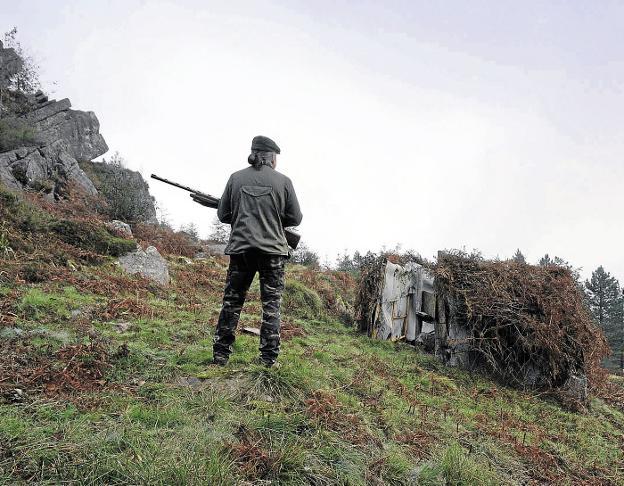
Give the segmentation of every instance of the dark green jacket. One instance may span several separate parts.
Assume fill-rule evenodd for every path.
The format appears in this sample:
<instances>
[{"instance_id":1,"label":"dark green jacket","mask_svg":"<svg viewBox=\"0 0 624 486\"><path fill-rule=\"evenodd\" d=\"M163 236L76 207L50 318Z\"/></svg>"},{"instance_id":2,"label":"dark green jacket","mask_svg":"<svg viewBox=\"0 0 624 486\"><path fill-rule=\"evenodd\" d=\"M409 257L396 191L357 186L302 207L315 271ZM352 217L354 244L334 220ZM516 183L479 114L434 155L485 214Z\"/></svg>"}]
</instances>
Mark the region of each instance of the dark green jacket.
<instances>
[{"instance_id":1,"label":"dark green jacket","mask_svg":"<svg viewBox=\"0 0 624 486\"><path fill-rule=\"evenodd\" d=\"M288 248L283 227L298 226L303 218L291 180L265 164L257 168L252 166L232 174L218 205L218 216L220 221L231 225L231 233L228 245L225 250L225 254L237 254L252 250L257 250L264 253L278 255L288 255Z\"/></svg>"}]
</instances>

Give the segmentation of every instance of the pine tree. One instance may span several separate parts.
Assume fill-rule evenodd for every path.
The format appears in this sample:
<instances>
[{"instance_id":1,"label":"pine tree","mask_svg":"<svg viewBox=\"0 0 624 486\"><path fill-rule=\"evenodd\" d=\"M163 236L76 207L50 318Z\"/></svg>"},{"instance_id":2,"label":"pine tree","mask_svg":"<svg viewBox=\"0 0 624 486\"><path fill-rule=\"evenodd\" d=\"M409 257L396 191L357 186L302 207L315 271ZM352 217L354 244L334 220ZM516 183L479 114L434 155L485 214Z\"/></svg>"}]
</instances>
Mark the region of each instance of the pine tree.
<instances>
[{"instance_id":1,"label":"pine tree","mask_svg":"<svg viewBox=\"0 0 624 486\"><path fill-rule=\"evenodd\" d=\"M514 255L511 260L517 263L527 264L526 259L520 250L521 249L517 249L516 253Z\"/></svg>"},{"instance_id":2,"label":"pine tree","mask_svg":"<svg viewBox=\"0 0 624 486\"><path fill-rule=\"evenodd\" d=\"M624 302L617 279L600 266L593 272L590 280L586 280L585 285L589 307L596 321L604 331L613 352L612 357L606 361L606 365L614 367L619 360L620 367L624 370L624 321L623 308Z\"/></svg>"}]
</instances>

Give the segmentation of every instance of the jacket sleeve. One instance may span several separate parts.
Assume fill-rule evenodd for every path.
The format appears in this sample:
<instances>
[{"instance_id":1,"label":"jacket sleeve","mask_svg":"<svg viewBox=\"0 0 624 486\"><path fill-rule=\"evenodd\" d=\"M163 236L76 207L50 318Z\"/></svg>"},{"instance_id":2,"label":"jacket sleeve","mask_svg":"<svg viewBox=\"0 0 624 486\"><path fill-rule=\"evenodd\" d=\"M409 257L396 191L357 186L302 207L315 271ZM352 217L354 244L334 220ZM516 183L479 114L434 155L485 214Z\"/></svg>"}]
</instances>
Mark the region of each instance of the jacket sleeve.
<instances>
[{"instance_id":1,"label":"jacket sleeve","mask_svg":"<svg viewBox=\"0 0 624 486\"><path fill-rule=\"evenodd\" d=\"M290 179L288 179L285 188L285 204L284 215L282 219L282 223L284 227L297 226L302 222L302 215L297 197L294 188Z\"/></svg>"},{"instance_id":2,"label":"jacket sleeve","mask_svg":"<svg viewBox=\"0 0 624 486\"><path fill-rule=\"evenodd\" d=\"M231 224L232 222L231 191L232 193L232 178L230 177L218 205L217 214L218 218L222 223Z\"/></svg>"}]
</instances>

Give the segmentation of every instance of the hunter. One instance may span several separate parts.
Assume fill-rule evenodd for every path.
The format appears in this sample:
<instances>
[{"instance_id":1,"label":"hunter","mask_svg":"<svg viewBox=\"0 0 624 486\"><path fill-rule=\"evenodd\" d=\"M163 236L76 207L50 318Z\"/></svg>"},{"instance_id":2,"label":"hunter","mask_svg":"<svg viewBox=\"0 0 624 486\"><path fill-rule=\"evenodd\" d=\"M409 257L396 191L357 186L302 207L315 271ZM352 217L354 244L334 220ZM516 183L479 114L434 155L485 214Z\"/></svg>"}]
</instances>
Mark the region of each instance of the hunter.
<instances>
[{"instance_id":1,"label":"hunter","mask_svg":"<svg viewBox=\"0 0 624 486\"><path fill-rule=\"evenodd\" d=\"M301 223L302 215L292 182L288 177L276 171L276 158L281 150L274 141L264 136L257 136L252 140L251 153L248 158L249 167L233 173L229 179L218 206L218 217L221 222L231 225L231 234L224 253L230 256L223 301L214 339L213 352L213 363L219 365L226 365L231 354L241 310L248 290L256 273L259 273L263 313L260 334L260 363L271 368L276 362L280 349L280 312L281 298L284 287L284 267L289 255L289 250L284 231L285 227L296 226Z\"/></svg>"}]
</instances>

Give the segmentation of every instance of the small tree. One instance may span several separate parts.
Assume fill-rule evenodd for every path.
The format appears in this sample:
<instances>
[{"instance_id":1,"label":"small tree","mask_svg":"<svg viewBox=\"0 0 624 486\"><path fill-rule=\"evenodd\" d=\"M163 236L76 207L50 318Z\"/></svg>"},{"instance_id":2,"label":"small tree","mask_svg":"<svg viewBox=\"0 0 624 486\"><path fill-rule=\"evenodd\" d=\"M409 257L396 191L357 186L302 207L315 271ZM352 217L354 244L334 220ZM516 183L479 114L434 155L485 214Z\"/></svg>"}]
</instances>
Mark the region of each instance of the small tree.
<instances>
[{"instance_id":1,"label":"small tree","mask_svg":"<svg viewBox=\"0 0 624 486\"><path fill-rule=\"evenodd\" d=\"M298 264L306 266L313 268L319 268L320 264L320 259L319 255L308 247L305 243L301 242L296 250L294 250L289 261L294 264Z\"/></svg>"},{"instance_id":2,"label":"small tree","mask_svg":"<svg viewBox=\"0 0 624 486\"><path fill-rule=\"evenodd\" d=\"M197 241L200 239L199 236L199 232L197 227L195 223L191 222L181 226L180 229L181 232L185 233L194 240Z\"/></svg>"},{"instance_id":3,"label":"small tree","mask_svg":"<svg viewBox=\"0 0 624 486\"><path fill-rule=\"evenodd\" d=\"M604 331L608 342L617 358L620 362L620 369L624 369L624 323L623 306L624 304L619 283L616 278L612 276L600 265L592 274L591 279L586 280L585 284L589 307L596 321ZM608 361L612 366L616 363Z\"/></svg>"},{"instance_id":4,"label":"small tree","mask_svg":"<svg viewBox=\"0 0 624 486\"><path fill-rule=\"evenodd\" d=\"M525 257L520 250L518 248L511 260L512 261L518 263L525 264L527 263Z\"/></svg>"},{"instance_id":5,"label":"small tree","mask_svg":"<svg viewBox=\"0 0 624 486\"><path fill-rule=\"evenodd\" d=\"M13 48L23 62L21 69L12 77L9 88L19 90L25 93L33 93L41 89L41 84L39 76L39 66L31 55L25 50L17 39L17 27L12 27L14 28L4 34L4 44L8 47Z\"/></svg>"},{"instance_id":6,"label":"small tree","mask_svg":"<svg viewBox=\"0 0 624 486\"><path fill-rule=\"evenodd\" d=\"M356 271L355 265L354 258L345 250L343 254L339 254L336 260L336 269L340 271L351 272Z\"/></svg>"},{"instance_id":7,"label":"small tree","mask_svg":"<svg viewBox=\"0 0 624 486\"><path fill-rule=\"evenodd\" d=\"M228 243L231 229L230 225L223 223L215 216L212 223L211 232L208 239L214 242L223 244Z\"/></svg>"}]
</instances>

